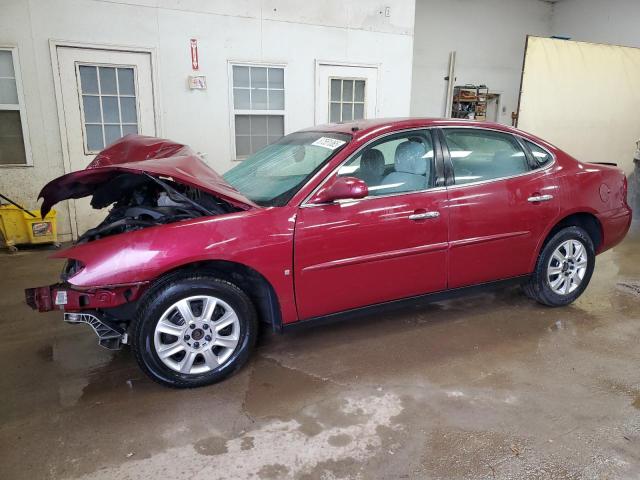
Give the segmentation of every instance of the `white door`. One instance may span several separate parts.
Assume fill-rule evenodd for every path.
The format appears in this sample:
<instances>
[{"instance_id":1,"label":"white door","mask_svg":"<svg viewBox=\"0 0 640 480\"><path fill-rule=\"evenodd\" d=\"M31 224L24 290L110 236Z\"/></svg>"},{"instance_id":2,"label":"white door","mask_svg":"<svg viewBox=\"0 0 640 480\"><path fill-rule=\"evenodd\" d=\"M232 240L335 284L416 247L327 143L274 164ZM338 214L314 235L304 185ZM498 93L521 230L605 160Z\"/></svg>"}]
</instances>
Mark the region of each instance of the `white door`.
<instances>
[{"instance_id":1,"label":"white door","mask_svg":"<svg viewBox=\"0 0 640 480\"><path fill-rule=\"evenodd\" d=\"M500 114L500 94L489 93L488 96L486 110L486 120L493 122L499 122Z\"/></svg>"},{"instance_id":2,"label":"white door","mask_svg":"<svg viewBox=\"0 0 640 480\"><path fill-rule=\"evenodd\" d=\"M377 114L377 84L378 68L373 66L351 66L317 62L316 67L316 91L315 124L319 124L350 121L365 118L375 118Z\"/></svg>"},{"instance_id":3,"label":"white door","mask_svg":"<svg viewBox=\"0 0 640 480\"><path fill-rule=\"evenodd\" d=\"M73 171L84 169L100 150L127 134L136 133L152 136L156 135L150 54L146 53L64 47L58 46L57 50L59 82L63 111L63 121L67 139L68 162L64 170ZM70 210L73 235L75 239L87 230L96 226L106 215L107 210L97 211L91 208L88 198L71 201Z\"/></svg>"}]
</instances>

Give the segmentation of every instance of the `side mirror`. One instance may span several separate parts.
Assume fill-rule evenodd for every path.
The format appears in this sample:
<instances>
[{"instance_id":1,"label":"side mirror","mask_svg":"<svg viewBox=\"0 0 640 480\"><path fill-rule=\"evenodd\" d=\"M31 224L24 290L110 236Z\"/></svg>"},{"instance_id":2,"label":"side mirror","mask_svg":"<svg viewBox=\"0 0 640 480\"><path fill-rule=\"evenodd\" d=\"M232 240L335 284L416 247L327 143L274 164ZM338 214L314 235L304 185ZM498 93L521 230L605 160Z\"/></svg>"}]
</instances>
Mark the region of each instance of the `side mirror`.
<instances>
[{"instance_id":1,"label":"side mirror","mask_svg":"<svg viewBox=\"0 0 640 480\"><path fill-rule=\"evenodd\" d=\"M353 177L338 177L326 183L312 199L311 203L330 203L337 200L360 199L365 198L369 194L367 185L363 180Z\"/></svg>"}]
</instances>

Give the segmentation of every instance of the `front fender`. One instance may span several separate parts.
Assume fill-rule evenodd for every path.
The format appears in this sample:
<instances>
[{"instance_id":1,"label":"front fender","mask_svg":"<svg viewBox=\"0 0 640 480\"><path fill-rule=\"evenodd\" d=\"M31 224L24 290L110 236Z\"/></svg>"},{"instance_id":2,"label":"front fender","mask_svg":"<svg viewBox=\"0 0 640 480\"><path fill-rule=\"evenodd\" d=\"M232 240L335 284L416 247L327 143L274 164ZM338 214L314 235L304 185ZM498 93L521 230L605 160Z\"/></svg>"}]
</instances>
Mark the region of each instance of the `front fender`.
<instances>
[{"instance_id":1,"label":"front fender","mask_svg":"<svg viewBox=\"0 0 640 480\"><path fill-rule=\"evenodd\" d=\"M72 285L84 288L91 288L153 281L167 272L185 265L202 261L221 260L244 264L262 274L274 288L282 309L283 322L296 320L292 278L285 271L292 271L293 239L295 212L287 207L258 209L206 218L174 223L107 237L96 241L78 245L57 253L53 257L77 259L84 264L84 268L67 281Z\"/></svg>"}]
</instances>

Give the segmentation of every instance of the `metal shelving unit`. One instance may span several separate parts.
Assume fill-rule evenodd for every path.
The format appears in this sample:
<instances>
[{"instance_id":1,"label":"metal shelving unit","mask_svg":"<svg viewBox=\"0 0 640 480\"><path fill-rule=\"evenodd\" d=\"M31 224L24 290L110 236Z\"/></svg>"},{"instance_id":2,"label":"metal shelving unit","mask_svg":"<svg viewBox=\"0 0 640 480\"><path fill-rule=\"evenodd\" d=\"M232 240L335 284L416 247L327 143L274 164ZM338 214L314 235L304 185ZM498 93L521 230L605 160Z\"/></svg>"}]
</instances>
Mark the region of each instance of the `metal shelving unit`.
<instances>
[{"instance_id":1,"label":"metal shelving unit","mask_svg":"<svg viewBox=\"0 0 640 480\"><path fill-rule=\"evenodd\" d=\"M451 118L472 119L483 121L486 120L486 116L488 92L488 87L485 85L465 85L454 87L452 107Z\"/></svg>"}]
</instances>

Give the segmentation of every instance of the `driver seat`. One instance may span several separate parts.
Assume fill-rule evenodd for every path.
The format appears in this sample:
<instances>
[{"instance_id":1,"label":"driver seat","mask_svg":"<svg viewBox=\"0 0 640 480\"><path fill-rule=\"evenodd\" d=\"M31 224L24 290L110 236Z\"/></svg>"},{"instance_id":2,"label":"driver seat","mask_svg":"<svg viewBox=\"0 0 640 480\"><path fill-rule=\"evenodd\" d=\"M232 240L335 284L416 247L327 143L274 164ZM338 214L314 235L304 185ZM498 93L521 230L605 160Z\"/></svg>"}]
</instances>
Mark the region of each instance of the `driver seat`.
<instances>
[{"instance_id":1,"label":"driver seat","mask_svg":"<svg viewBox=\"0 0 640 480\"><path fill-rule=\"evenodd\" d=\"M384 175L385 165L385 160L382 152L374 148L366 150L362 155L358 175L358 177L362 180L369 186L379 186Z\"/></svg>"},{"instance_id":2,"label":"driver seat","mask_svg":"<svg viewBox=\"0 0 640 480\"><path fill-rule=\"evenodd\" d=\"M397 146L395 153L394 165L395 171L388 174L383 180L382 185L386 185L390 187L383 189L384 193L392 193L410 191L419 191L425 189L427 176L430 172L429 170L430 164L424 156L426 154L424 144L410 141L405 141Z\"/></svg>"}]
</instances>

